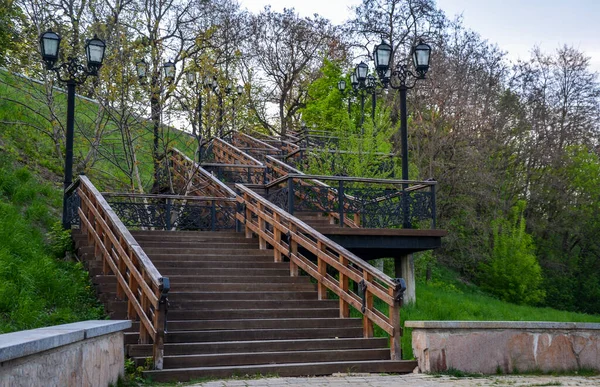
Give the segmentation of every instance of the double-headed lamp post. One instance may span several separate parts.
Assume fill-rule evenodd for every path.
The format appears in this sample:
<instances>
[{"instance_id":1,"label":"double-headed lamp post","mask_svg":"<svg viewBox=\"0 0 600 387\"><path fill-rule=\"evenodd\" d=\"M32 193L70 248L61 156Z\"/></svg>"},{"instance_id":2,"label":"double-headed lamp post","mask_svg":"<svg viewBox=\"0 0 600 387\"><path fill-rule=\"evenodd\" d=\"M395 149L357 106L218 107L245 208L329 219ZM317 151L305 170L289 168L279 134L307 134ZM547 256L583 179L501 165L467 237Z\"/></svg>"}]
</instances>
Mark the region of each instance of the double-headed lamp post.
<instances>
[{"instance_id":1,"label":"double-headed lamp post","mask_svg":"<svg viewBox=\"0 0 600 387\"><path fill-rule=\"evenodd\" d=\"M416 45L412 47L411 53L413 58L414 68L414 73L410 70L406 64L398 63L392 71L390 64L393 54L391 45L384 41L374 47L374 57L375 67L381 82L384 87L390 87L400 91L400 106L402 161L402 180L408 180L408 147L407 124L407 90L412 89L418 80L425 79L427 73L429 69L431 47L421 41Z\"/></svg>"},{"instance_id":2,"label":"double-headed lamp post","mask_svg":"<svg viewBox=\"0 0 600 387\"><path fill-rule=\"evenodd\" d=\"M74 129L75 93L75 87L84 83L88 76L96 76L103 63L106 45L103 40L99 39L96 35L91 39L86 41L85 50L87 62L87 67L80 64L77 58L71 57L67 58L67 61L57 65L59 57L59 51L61 39L58 34L49 29L49 30L41 34L39 39L42 58L45 64L46 70L55 72L59 81L67 84L67 122L65 156L65 169L64 186L65 194L63 200L63 206L62 223L64 229L70 229L71 226L68 211L66 190L72 184L73 151Z\"/></svg>"},{"instance_id":3,"label":"double-headed lamp post","mask_svg":"<svg viewBox=\"0 0 600 387\"><path fill-rule=\"evenodd\" d=\"M429 68L430 61L431 47L421 41L416 45L412 47L411 52L414 68L414 74L405 63L397 63L393 71L390 64L393 56L392 46L383 40L382 42L374 47L374 57L375 67L381 82L384 87L390 87L400 91L400 110L401 132L402 168L402 180L409 180L408 159L407 109L407 90L411 89L415 86L417 81L425 78ZM411 228L410 218L408 212L408 198L403 201L404 213L403 228ZM407 183L403 185L404 191L408 187Z\"/></svg>"}]
</instances>

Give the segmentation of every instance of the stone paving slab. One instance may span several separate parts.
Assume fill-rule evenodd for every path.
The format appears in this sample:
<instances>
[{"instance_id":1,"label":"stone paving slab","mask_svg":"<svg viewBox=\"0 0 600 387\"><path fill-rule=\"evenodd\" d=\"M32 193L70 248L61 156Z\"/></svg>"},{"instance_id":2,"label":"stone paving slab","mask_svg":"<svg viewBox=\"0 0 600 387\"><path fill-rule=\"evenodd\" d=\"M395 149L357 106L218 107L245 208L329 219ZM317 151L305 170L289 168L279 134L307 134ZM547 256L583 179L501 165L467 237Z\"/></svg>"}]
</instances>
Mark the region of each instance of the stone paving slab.
<instances>
[{"instance_id":1,"label":"stone paving slab","mask_svg":"<svg viewBox=\"0 0 600 387\"><path fill-rule=\"evenodd\" d=\"M199 383L191 386L198 387L300 387L304 386L315 387L348 387L352 386L363 387L432 387L436 386L449 387L462 386L471 387L496 387L507 386L514 387L537 386L600 386L600 376L589 377L571 376L486 376L471 378L459 378L448 376L434 376L423 374L391 375L357 374L340 374L326 377L278 378L221 380Z\"/></svg>"}]
</instances>

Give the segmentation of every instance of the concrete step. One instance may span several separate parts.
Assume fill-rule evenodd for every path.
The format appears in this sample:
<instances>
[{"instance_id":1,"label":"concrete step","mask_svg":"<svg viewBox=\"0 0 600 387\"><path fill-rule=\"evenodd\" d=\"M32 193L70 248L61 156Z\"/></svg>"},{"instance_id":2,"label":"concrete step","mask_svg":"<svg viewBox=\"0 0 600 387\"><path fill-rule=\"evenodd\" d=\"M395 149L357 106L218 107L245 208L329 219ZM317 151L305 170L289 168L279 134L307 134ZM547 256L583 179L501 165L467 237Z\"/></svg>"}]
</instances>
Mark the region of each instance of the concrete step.
<instances>
[{"instance_id":1,"label":"concrete step","mask_svg":"<svg viewBox=\"0 0 600 387\"><path fill-rule=\"evenodd\" d=\"M169 310L181 309L190 310L212 310L235 309L275 309L283 306L281 301L277 300L208 300L198 301L195 300L191 301L174 301L170 302ZM299 309L322 308L334 308L339 306L339 300L294 300L287 303L290 308Z\"/></svg>"},{"instance_id":2,"label":"concrete step","mask_svg":"<svg viewBox=\"0 0 600 387\"><path fill-rule=\"evenodd\" d=\"M169 294L169 300L173 302L191 300L198 301L207 300L211 301L224 300L248 300L252 301L257 300L273 300L278 301L301 300L317 300L317 292L313 291L307 291L303 292L297 291L258 292L211 292L207 291L187 292L170 291Z\"/></svg>"},{"instance_id":3,"label":"concrete step","mask_svg":"<svg viewBox=\"0 0 600 387\"><path fill-rule=\"evenodd\" d=\"M363 333L362 328L306 328L302 329L298 328L260 329L222 330L182 331L169 332L166 336L166 342L171 343L202 342L227 341L269 340L330 338L341 337L361 337Z\"/></svg>"},{"instance_id":4,"label":"concrete step","mask_svg":"<svg viewBox=\"0 0 600 387\"><path fill-rule=\"evenodd\" d=\"M150 253L146 251L147 254L153 263L166 262L193 261L203 262L206 261L237 262L267 262L274 263L273 250L253 250L252 252L240 254L229 254L225 255L212 252L204 254L181 254L157 253Z\"/></svg>"},{"instance_id":5,"label":"concrete step","mask_svg":"<svg viewBox=\"0 0 600 387\"><path fill-rule=\"evenodd\" d=\"M234 375L263 375L274 374L282 377L330 375L334 373L347 373L349 370L356 373L410 373L417 365L416 361L371 360L369 361L350 361L280 364L269 364L238 366L204 367L200 367L146 371L142 374L146 377L150 377L153 381L160 382L188 381L194 379L206 377L222 378Z\"/></svg>"},{"instance_id":6,"label":"concrete step","mask_svg":"<svg viewBox=\"0 0 600 387\"><path fill-rule=\"evenodd\" d=\"M246 268L242 269L234 268L199 268L186 267L182 268L164 268L160 271L161 275L172 277L170 282L175 282L176 279L181 282L193 282L204 281L213 283L219 280L224 283L233 282L237 283L248 282L269 282L271 277L286 278L285 280L273 280L275 281L284 282L304 281L303 279L308 277L290 277L289 268L267 269L254 269Z\"/></svg>"},{"instance_id":7,"label":"concrete step","mask_svg":"<svg viewBox=\"0 0 600 387\"><path fill-rule=\"evenodd\" d=\"M160 241L149 242L151 241L139 242L143 249L146 250L158 248L167 249L199 249L203 250L210 249L220 249L227 250L238 249L243 250L254 249L258 250L258 240L248 240L244 239L243 241L222 242L220 241L184 242Z\"/></svg>"},{"instance_id":8,"label":"concrete step","mask_svg":"<svg viewBox=\"0 0 600 387\"><path fill-rule=\"evenodd\" d=\"M168 322L168 328L170 333L178 331L228 330L263 329L280 329L284 327L287 329L298 328L362 328L362 319L354 318L348 318L344 319L336 318L277 318L275 319L240 319L202 320L176 320L170 319Z\"/></svg>"},{"instance_id":9,"label":"concrete step","mask_svg":"<svg viewBox=\"0 0 600 387\"><path fill-rule=\"evenodd\" d=\"M147 255L151 256L156 254L161 255L168 254L172 256L190 255L203 256L217 255L217 256L246 255L254 255L269 254L267 253L273 254L273 250L259 250L257 245L257 247L253 249L247 248L204 248L200 247L194 248L176 248L178 247L171 248L149 247L144 249Z\"/></svg>"},{"instance_id":10,"label":"concrete step","mask_svg":"<svg viewBox=\"0 0 600 387\"><path fill-rule=\"evenodd\" d=\"M153 262L155 266L159 271L166 270L173 268L179 268L214 269L220 268L227 269L236 269L240 270L253 269L280 269L285 268L289 271L289 263L275 263L271 258L269 262L255 262L250 260L244 261L221 261L217 260L213 261L200 260L180 261L170 261L162 260L158 261L153 258Z\"/></svg>"},{"instance_id":11,"label":"concrete step","mask_svg":"<svg viewBox=\"0 0 600 387\"><path fill-rule=\"evenodd\" d=\"M231 309L198 310L170 309L168 313L169 319L178 320L183 320L187 319L194 320L207 319L205 320L224 319L253 319L294 318L334 318L339 317L339 309L336 305L335 309L331 307L315 308L292 308L294 307L284 308L246 309L241 308Z\"/></svg>"},{"instance_id":12,"label":"concrete step","mask_svg":"<svg viewBox=\"0 0 600 387\"><path fill-rule=\"evenodd\" d=\"M383 348L387 346L387 338L334 338L331 339L278 340L219 342L197 343L182 343L166 344L164 348L166 356L182 355L205 354L236 353L273 352L292 351L358 349L364 349ZM130 357L152 356L152 344L133 344L128 346L127 350Z\"/></svg>"},{"instance_id":13,"label":"concrete step","mask_svg":"<svg viewBox=\"0 0 600 387\"><path fill-rule=\"evenodd\" d=\"M170 369L196 367L211 367L268 364L303 363L321 362L342 361L389 360L390 353L388 348L380 348L376 349L360 349L330 350L320 351L316 350L306 351L297 351L245 353L204 354L200 355L185 355L165 356L164 361L164 369ZM146 358L137 358L133 360L140 365L144 364Z\"/></svg>"}]
</instances>

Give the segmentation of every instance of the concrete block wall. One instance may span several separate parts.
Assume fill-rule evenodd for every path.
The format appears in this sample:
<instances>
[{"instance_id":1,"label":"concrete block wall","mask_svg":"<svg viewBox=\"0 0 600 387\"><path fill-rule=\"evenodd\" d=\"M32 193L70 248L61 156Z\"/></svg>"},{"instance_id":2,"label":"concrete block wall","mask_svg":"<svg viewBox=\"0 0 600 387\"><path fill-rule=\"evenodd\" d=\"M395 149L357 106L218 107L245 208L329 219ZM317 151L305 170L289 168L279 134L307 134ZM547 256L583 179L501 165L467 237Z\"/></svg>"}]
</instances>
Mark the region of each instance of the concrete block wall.
<instances>
[{"instance_id":1,"label":"concrete block wall","mask_svg":"<svg viewBox=\"0 0 600 387\"><path fill-rule=\"evenodd\" d=\"M527 322L459 321L406 321L405 326L412 329L412 340L413 354L417 358L420 372L440 372L453 369L474 373L494 374L500 371L504 373L531 371L553 372L558 371L572 371L580 369L591 369L600 370L600 324L584 323Z\"/></svg>"},{"instance_id":2,"label":"concrete block wall","mask_svg":"<svg viewBox=\"0 0 600 387\"><path fill-rule=\"evenodd\" d=\"M0 387L31 386L100 386L104 387L116 382L119 376L124 374L124 347L123 330L131 328L131 321L94 320L18 332L0 335Z\"/></svg>"}]
</instances>

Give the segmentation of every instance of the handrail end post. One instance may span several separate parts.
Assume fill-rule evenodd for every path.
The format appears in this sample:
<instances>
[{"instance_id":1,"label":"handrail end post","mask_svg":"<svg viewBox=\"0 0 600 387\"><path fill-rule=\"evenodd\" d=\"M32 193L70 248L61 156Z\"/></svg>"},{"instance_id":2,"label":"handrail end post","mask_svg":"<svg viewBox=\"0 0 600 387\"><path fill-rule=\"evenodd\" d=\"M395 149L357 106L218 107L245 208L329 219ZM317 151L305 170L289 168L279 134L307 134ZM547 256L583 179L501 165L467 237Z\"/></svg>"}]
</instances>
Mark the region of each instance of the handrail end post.
<instances>
[{"instance_id":1,"label":"handrail end post","mask_svg":"<svg viewBox=\"0 0 600 387\"><path fill-rule=\"evenodd\" d=\"M401 345L402 330L400 314L400 310L403 303L403 299L404 293L407 289L405 280L402 278L395 278L393 281L395 285L393 289L393 305L390 309L390 322L393 328L393 335L390 336L390 350L391 360L401 360L402 356Z\"/></svg>"}]
</instances>

